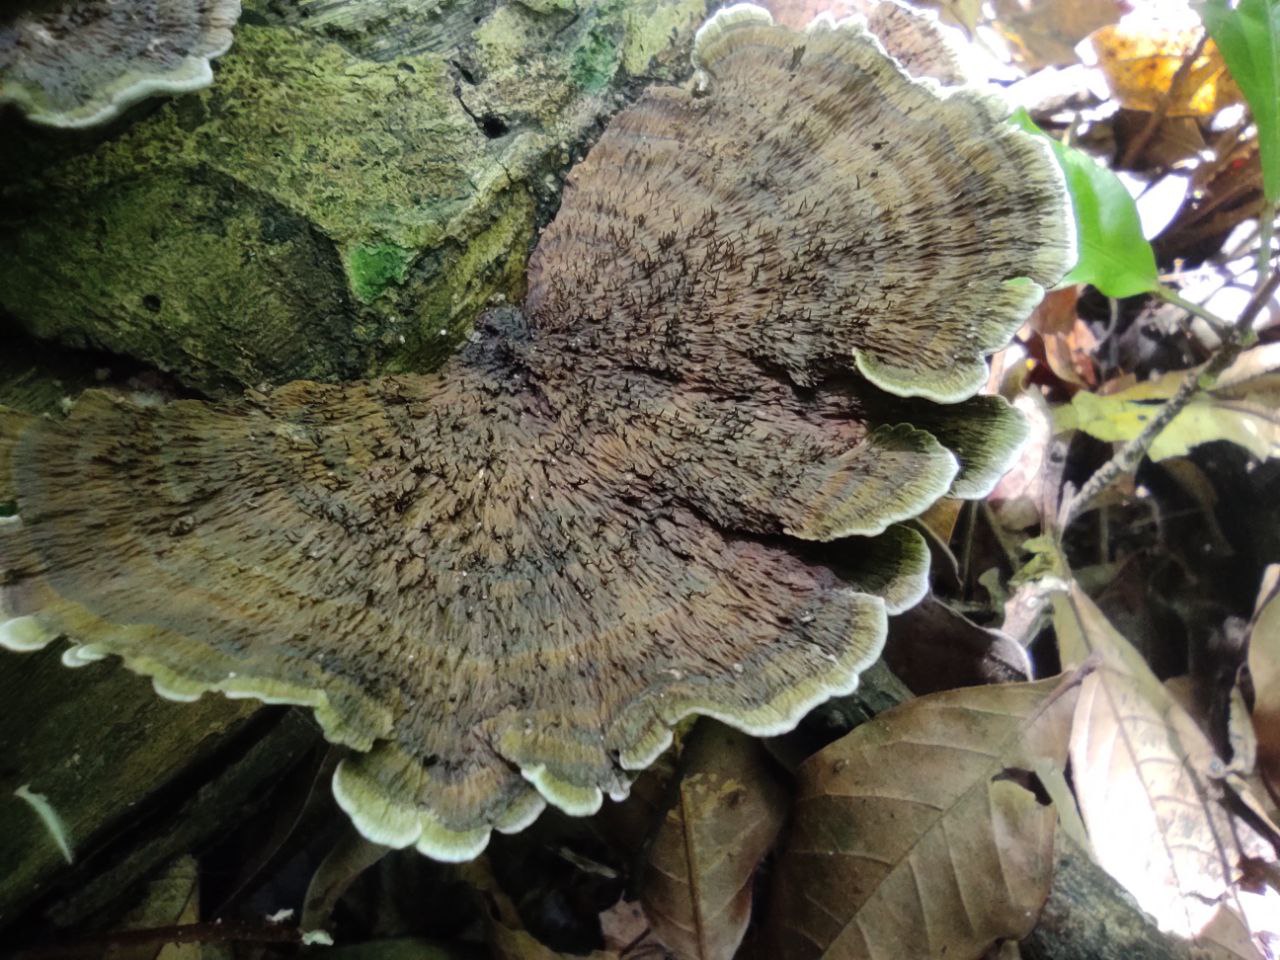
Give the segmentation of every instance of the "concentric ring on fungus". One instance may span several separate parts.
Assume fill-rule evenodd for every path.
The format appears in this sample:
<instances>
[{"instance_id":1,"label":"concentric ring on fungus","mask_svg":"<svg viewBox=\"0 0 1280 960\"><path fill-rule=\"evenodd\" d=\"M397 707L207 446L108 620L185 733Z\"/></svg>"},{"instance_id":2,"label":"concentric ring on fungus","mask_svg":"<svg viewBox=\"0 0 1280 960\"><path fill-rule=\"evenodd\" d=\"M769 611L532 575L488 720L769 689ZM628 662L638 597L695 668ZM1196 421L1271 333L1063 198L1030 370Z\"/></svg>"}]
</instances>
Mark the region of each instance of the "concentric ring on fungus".
<instances>
[{"instance_id":1,"label":"concentric ring on fungus","mask_svg":"<svg viewBox=\"0 0 1280 960\"><path fill-rule=\"evenodd\" d=\"M441 373L336 385L298 382L231 402L148 405L90 390L61 421L0 412L0 500L16 503L17 516L0 524L0 645L28 650L67 636L70 664L116 655L176 700L212 691L311 707L329 739L353 748L333 780L339 802L369 839L451 860L475 856L493 829L519 831L547 804L589 815L664 749L678 719L705 713L756 735L783 732L822 699L852 690L882 645L887 615L919 599L928 557L917 534L898 525L946 493L981 496L1006 467L1022 436L1022 422L1001 399L976 396L985 353L1001 345L1075 257L1064 186L1044 146L1006 123L1000 103L979 92L910 79L858 23L820 22L803 34L774 26L762 9L739 5L719 12L697 34L697 89L654 88L619 116L568 180L561 209L532 256L526 305L487 312L474 339Z\"/></svg>"}]
</instances>

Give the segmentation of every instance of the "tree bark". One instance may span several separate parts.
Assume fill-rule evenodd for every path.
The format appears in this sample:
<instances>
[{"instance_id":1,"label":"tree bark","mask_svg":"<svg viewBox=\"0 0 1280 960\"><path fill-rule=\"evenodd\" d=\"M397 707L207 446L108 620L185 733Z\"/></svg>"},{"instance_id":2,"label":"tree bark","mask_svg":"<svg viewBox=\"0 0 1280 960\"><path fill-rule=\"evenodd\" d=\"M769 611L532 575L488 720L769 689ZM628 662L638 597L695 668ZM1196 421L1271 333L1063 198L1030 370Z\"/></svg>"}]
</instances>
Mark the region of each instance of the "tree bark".
<instances>
[{"instance_id":1,"label":"tree bark","mask_svg":"<svg viewBox=\"0 0 1280 960\"><path fill-rule=\"evenodd\" d=\"M248 0L230 52L216 61L214 85L202 91L142 105L105 130L71 135L23 126L15 116L0 122L6 149L0 157L0 310L31 334L128 356L172 373L189 386L213 394L295 379L352 379L382 371L433 370L455 349L476 313L493 299L521 297L526 259L538 229L557 206L562 177L608 117L647 82L687 76L689 44L707 0L443 0L410 4L363 0Z\"/></svg>"}]
</instances>

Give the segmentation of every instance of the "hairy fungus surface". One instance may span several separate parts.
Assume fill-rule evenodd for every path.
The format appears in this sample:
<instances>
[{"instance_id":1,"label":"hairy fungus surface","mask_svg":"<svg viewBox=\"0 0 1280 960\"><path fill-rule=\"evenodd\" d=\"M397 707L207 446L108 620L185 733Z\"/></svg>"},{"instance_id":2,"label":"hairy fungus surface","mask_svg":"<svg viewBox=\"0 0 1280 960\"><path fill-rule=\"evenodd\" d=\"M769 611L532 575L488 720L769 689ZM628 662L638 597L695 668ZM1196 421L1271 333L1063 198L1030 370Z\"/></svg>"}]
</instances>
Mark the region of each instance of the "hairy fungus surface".
<instances>
[{"instance_id":1,"label":"hairy fungus surface","mask_svg":"<svg viewBox=\"0 0 1280 960\"><path fill-rule=\"evenodd\" d=\"M132 104L156 94L181 93L205 87L213 81L210 61L228 51L232 41L232 29L240 15L240 0L30 0L0 14L0 104L11 103L37 123L58 127L87 127L106 122Z\"/></svg>"},{"instance_id":2,"label":"hairy fungus surface","mask_svg":"<svg viewBox=\"0 0 1280 960\"><path fill-rule=\"evenodd\" d=\"M864 16L867 30L874 35L888 53L913 77L928 77L948 85L964 84L969 75L962 38L956 29L942 24L934 11L911 6L903 0L766 0L765 5L778 23L799 29L811 24L819 16L838 19L853 16Z\"/></svg>"},{"instance_id":3,"label":"hairy fungus surface","mask_svg":"<svg viewBox=\"0 0 1280 960\"><path fill-rule=\"evenodd\" d=\"M525 309L498 308L483 316L476 337L437 377L407 376L341 385L300 382L234 402L145 404L90 390L61 421L0 411L0 501L16 503L16 515L0 522L0 646L30 650L65 635L70 666L116 654L176 700L211 692L310 706L330 739L356 750L335 775L335 795L369 839L453 860L476 855L493 829L519 830L547 803L588 814L663 749L680 717L702 712L759 735L787 730L820 700L853 688L882 645L886 615L919 599L928 557L918 534L899 526L948 491L979 496L1001 474L1021 437L1021 420L999 399L975 396L986 352L1000 345L1074 258L1064 190L1049 154L981 94L910 80L858 23L820 23L803 35L774 25L758 7L724 9L698 35L699 89L655 89L618 117L570 179L561 210L534 253Z\"/></svg>"}]
</instances>

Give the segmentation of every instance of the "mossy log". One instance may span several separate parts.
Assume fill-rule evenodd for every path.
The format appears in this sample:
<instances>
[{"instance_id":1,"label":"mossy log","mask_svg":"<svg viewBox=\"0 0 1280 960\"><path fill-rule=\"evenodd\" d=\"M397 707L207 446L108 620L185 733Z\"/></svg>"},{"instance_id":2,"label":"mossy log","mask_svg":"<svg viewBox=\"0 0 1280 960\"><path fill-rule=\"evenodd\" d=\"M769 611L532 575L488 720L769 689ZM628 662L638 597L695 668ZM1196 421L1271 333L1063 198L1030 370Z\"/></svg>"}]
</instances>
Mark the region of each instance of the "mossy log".
<instances>
[{"instance_id":1,"label":"mossy log","mask_svg":"<svg viewBox=\"0 0 1280 960\"><path fill-rule=\"evenodd\" d=\"M133 818L146 812L149 801L232 741L258 705L209 697L193 705L180 705L157 698L146 680L120 669L67 670L55 650L27 656L5 656L0 662L0 699L6 706L0 728L0 863L0 929L28 906L50 893L51 888ZM73 863L67 864L53 833L14 791L23 786L45 800L62 821Z\"/></svg>"},{"instance_id":2,"label":"mossy log","mask_svg":"<svg viewBox=\"0 0 1280 960\"><path fill-rule=\"evenodd\" d=\"M671 80L688 71L688 44L705 11L705 0L414 0L250 1L210 89L139 107L105 130L90 134L49 133L7 118L0 134L8 145L0 161L0 311L35 336L126 355L171 372L189 386L211 393L294 379L342 379L384 372L433 370L456 346L478 309L495 298L519 298L532 239L557 202L561 177L610 115L651 79Z\"/></svg>"}]
</instances>

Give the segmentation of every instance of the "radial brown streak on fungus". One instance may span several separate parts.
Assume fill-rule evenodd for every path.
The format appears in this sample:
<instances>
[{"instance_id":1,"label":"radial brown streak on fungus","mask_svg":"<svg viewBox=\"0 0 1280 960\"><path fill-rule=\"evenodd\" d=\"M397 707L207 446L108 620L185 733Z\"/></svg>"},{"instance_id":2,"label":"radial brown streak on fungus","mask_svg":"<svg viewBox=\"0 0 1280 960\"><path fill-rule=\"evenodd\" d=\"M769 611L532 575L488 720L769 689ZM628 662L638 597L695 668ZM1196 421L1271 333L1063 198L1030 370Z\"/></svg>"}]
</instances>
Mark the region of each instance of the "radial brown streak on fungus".
<instances>
[{"instance_id":1,"label":"radial brown streak on fungus","mask_svg":"<svg viewBox=\"0 0 1280 960\"><path fill-rule=\"evenodd\" d=\"M562 209L535 252L526 309L496 308L481 317L476 336L438 376L406 376L340 385L299 382L232 402L147 404L90 390L61 421L0 410L0 498L12 497L18 514L0 521L0 645L23 651L66 636L71 666L115 654L177 700L213 691L311 707L329 739L355 750L334 776L337 798L369 839L453 860L476 855L493 829L520 830L548 801L574 814L590 813L664 749L679 718L702 712L756 734L784 732L820 700L851 689L882 647L886 615L919 599L927 553L919 536L896 525L951 489L970 496L997 477L1019 440L1021 424L1001 400L967 397L983 353L1013 329L1039 284L1053 282L1072 260L1063 190L1053 160L976 93L946 95L910 79L857 27L823 25L804 35L771 26L762 10L735 6L719 13L698 36L702 91L655 90L620 116L573 175Z\"/></svg>"},{"instance_id":2,"label":"radial brown streak on fungus","mask_svg":"<svg viewBox=\"0 0 1280 960\"><path fill-rule=\"evenodd\" d=\"M589 340L599 352L662 373L708 378L731 389L749 389L761 362L779 367L795 384L810 385L832 364L857 371L892 393L952 402L976 393L985 376L981 357L1002 344L1073 258L1072 229L1060 177L1046 164L1042 147L1013 130L999 101L972 89L940 92L934 82L910 81L861 27L818 20L804 35L778 28L761 9L737 6L703 26L695 53L708 95L668 88L653 90L614 120L590 154L568 177L563 210L542 237L530 263L530 318L539 333Z\"/></svg>"},{"instance_id":3,"label":"radial brown streak on fungus","mask_svg":"<svg viewBox=\"0 0 1280 960\"><path fill-rule=\"evenodd\" d=\"M854 16L864 16L867 28L904 70L915 77L929 77L951 86L966 82L971 71L965 66L967 58L962 34L955 28L941 24L935 11L912 6L902 0L767 0L764 4L778 23L801 30L820 16L835 21Z\"/></svg>"},{"instance_id":4,"label":"radial brown streak on fungus","mask_svg":"<svg viewBox=\"0 0 1280 960\"><path fill-rule=\"evenodd\" d=\"M208 86L214 80L209 61L228 51L232 41L232 30L242 11L238 0L21 0L14 8L0 14L0 104L11 103L36 123L64 128L89 127L109 121L130 105L153 95L186 92Z\"/></svg>"},{"instance_id":5,"label":"radial brown streak on fungus","mask_svg":"<svg viewBox=\"0 0 1280 960\"><path fill-rule=\"evenodd\" d=\"M900 0L881 0L864 3L868 29L909 74L916 77L929 77L951 86L967 82L969 72L965 65L965 52L960 34L956 29L941 24L933 11L912 7Z\"/></svg>"}]
</instances>

